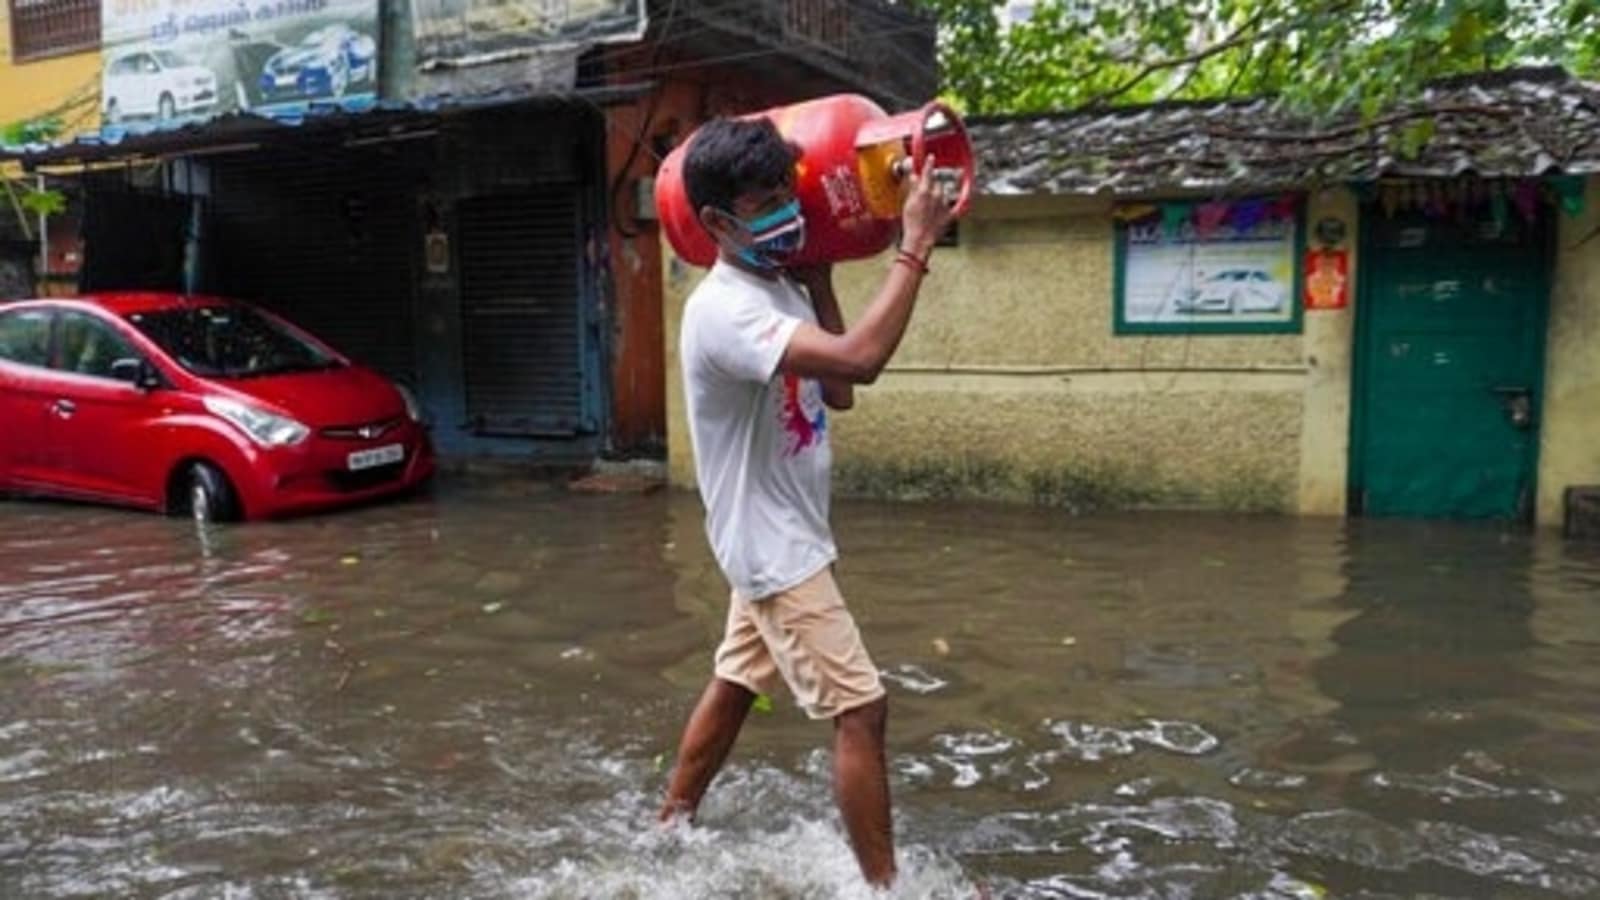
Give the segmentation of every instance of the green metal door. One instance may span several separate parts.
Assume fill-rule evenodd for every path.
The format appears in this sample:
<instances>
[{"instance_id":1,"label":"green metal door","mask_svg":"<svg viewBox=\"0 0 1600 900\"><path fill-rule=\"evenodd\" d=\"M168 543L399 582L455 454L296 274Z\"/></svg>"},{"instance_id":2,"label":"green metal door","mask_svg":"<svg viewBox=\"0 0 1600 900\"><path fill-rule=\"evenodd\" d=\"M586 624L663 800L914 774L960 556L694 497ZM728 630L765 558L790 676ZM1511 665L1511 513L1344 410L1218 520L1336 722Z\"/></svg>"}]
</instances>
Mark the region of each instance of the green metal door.
<instances>
[{"instance_id":1,"label":"green metal door","mask_svg":"<svg viewBox=\"0 0 1600 900\"><path fill-rule=\"evenodd\" d=\"M1543 230L1520 223L1459 223L1369 215L1365 216L1351 473L1353 511L1365 515L1524 520L1530 517L1535 478L1548 271Z\"/></svg>"}]
</instances>

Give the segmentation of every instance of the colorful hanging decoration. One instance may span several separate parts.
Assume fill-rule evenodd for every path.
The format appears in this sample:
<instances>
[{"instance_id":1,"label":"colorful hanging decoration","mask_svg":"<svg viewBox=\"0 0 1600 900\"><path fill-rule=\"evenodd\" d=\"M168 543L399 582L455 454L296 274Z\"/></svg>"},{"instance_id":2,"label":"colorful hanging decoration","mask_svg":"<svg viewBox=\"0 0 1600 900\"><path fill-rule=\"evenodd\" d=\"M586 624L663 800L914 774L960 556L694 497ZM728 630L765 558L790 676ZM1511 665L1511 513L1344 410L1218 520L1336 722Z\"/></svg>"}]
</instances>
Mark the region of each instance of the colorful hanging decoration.
<instances>
[{"instance_id":1,"label":"colorful hanging decoration","mask_svg":"<svg viewBox=\"0 0 1600 900\"><path fill-rule=\"evenodd\" d=\"M1583 178L1578 176L1557 176L1549 181L1557 203L1568 216L1576 217L1583 213L1585 206L1585 183Z\"/></svg>"},{"instance_id":2,"label":"colorful hanging decoration","mask_svg":"<svg viewBox=\"0 0 1600 900\"><path fill-rule=\"evenodd\" d=\"M1496 182L1489 188L1489 202L1491 217L1495 227L1495 236L1504 235L1509 225L1510 213L1508 199L1502 183Z\"/></svg>"},{"instance_id":3,"label":"colorful hanging decoration","mask_svg":"<svg viewBox=\"0 0 1600 900\"><path fill-rule=\"evenodd\" d=\"M1385 181L1366 185L1363 191L1350 187L1365 202L1376 202L1386 217L1391 219L1401 213L1417 213L1431 220L1452 219L1465 228L1493 225L1494 234L1506 234L1513 214L1530 224L1537 223L1546 206L1559 209L1568 216L1582 216L1587 204L1587 181L1581 176L1557 176L1539 179L1487 179L1465 176L1457 179L1414 179Z\"/></svg>"},{"instance_id":4,"label":"colorful hanging decoration","mask_svg":"<svg viewBox=\"0 0 1600 900\"><path fill-rule=\"evenodd\" d=\"M1538 218L1539 194L1537 182L1525 179L1517 182L1512 191L1512 200L1518 211L1528 223L1535 223Z\"/></svg>"},{"instance_id":5,"label":"colorful hanging decoration","mask_svg":"<svg viewBox=\"0 0 1600 900\"><path fill-rule=\"evenodd\" d=\"M1381 193L1377 183L1370 181L1361 181L1357 182L1347 182L1346 187L1360 204L1364 205L1373 203L1378 201Z\"/></svg>"},{"instance_id":6,"label":"colorful hanging decoration","mask_svg":"<svg viewBox=\"0 0 1600 900\"><path fill-rule=\"evenodd\" d=\"M1196 233L1200 238L1207 238L1214 234L1223 224L1228 217L1232 207L1229 203L1222 201L1213 201L1197 206L1195 214Z\"/></svg>"},{"instance_id":7,"label":"colorful hanging decoration","mask_svg":"<svg viewBox=\"0 0 1600 900\"><path fill-rule=\"evenodd\" d=\"M1267 217L1268 205L1265 200L1254 198L1239 201L1232 206L1231 219L1233 227L1241 233L1247 233L1253 231Z\"/></svg>"},{"instance_id":8,"label":"colorful hanging decoration","mask_svg":"<svg viewBox=\"0 0 1600 900\"><path fill-rule=\"evenodd\" d=\"M1156 204L1144 203L1135 203L1116 207L1113 211L1113 218L1117 221L1125 223L1139 222L1156 216L1161 210Z\"/></svg>"},{"instance_id":9,"label":"colorful hanging decoration","mask_svg":"<svg viewBox=\"0 0 1600 900\"><path fill-rule=\"evenodd\" d=\"M1188 202L1171 202L1162 205L1161 211L1164 231L1169 235L1175 235L1180 233L1185 225L1190 223L1193 213L1193 204Z\"/></svg>"},{"instance_id":10,"label":"colorful hanging decoration","mask_svg":"<svg viewBox=\"0 0 1600 900\"><path fill-rule=\"evenodd\" d=\"M1430 193L1430 208L1435 218L1448 218L1454 208L1455 203L1451 195L1449 183L1432 182Z\"/></svg>"},{"instance_id":11,"label":"colorful hanging decoration","mask_svg":"<svg viewBox=\"0 0 1600 900\"><path fill-rule=\"evenodd\" d=\"M1270 214L1274 221L1282 221L1294 218L1298 212L1299 198L1294 194L1286 193L1280 195L1273 200L1270 209Z\"/></svg>"},{"instance_id":12,"label":"colorful hanging decoration","mask_svg":"<svg viewBox=\"0 0 1600 900\"><path fill-rule=\"evenodd\" d=\"M1475 219L1479 218L1483 207L1483 202L1478 193L1481 183L1475 179L1457 179L1451 183L1451 201L1456 222L1463 226L1469 226Z\"/></svg>"},{"instance_id":13,"label":"colorful hanging decoration","mask_svg":"<svg viewBox=\"0 0 1600 900\"><path fill-rule=\"evenodd\" d=\"M1409 200L1406 209L1419 211L1426 214L1429 204L1427 184L1421 181L1414 181L1409 184Z\"/></svg>"},{"instance_id":14,"label":"colorful hanging decoration","mask_svg":"<svg viewBox=\"0 0 1600 900\"><path fill-rule=\"evenodd\" d=\"M1387 218L1393 218L1402 208L1405 204L1405 190L1403 186L1390 183L1383 185L1380 191L1380 202Z\"/></svg>"}]
</instances>

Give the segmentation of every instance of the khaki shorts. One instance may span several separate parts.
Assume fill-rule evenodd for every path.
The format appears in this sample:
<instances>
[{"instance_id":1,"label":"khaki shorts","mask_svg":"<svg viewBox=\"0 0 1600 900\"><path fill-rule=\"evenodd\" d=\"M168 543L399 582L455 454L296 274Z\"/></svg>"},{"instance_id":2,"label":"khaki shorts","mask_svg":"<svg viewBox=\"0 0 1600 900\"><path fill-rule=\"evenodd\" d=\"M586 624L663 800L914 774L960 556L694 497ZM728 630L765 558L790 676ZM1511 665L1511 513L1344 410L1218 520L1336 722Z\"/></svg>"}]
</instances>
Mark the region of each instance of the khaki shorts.
<instances>
[{"instance_id":1,"label":"khaki shorts","mask_svg":"<svg viewBox=\"0 0 1600 900\"><path fill-rule=\"evenodd\" d=\"M885 696L877 669L867 653L854 620L846 608L830 568L826 568L797 587L754 602L735 595L731 597L725 636L715 655L715 676L770 697L780 679L787 683L798 704L812 719L829 719Z\"/></svg>"}]
</instances>

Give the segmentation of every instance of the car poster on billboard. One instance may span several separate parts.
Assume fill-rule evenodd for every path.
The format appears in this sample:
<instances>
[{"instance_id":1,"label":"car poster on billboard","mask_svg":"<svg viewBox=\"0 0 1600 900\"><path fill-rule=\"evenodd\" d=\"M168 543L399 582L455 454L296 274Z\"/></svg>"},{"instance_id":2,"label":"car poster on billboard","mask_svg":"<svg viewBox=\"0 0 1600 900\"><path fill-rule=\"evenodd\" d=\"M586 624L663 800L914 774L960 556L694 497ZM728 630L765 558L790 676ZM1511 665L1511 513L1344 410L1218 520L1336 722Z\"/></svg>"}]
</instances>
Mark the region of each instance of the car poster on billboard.
<instances>
[{"instance_id":1,"label":"car poster on billboard","mask_svg":"<svg viewBox=\"0 0 1600 900\"><path fill-rule=\"evenodd\" d=\"M354 109L370 106L377 92L378 40L377 0L102 0L102 112L108 128L164 127L241 111L268 115L296 113L313 104L333 104Z\"/></svg>"},{"instance_id":2,"label":"car poster on billboard","mask_svg":"<svg viewBox=\"0 0 1600 900\"><path fill-rule=\"evenodd\" d=\"M418 65L422 70L476 65L590 44L641 40L647 23L645 0L411 0Z\"/></svg>"},{"instance_id":3,"label":"car poster on billboard","mask_svg":"<svg viewBox=\"0 0 1600 900\"><path fill-rule=\"evenodd\" d=\"M1303 241L1299 199L1293 195L1202 203L1180 202L1129 205L1116 209L1115 325L1117 333L1290 332L1300 330L1300 273L1297 264L1302 255Z\"/></svg>"}]
</instances>

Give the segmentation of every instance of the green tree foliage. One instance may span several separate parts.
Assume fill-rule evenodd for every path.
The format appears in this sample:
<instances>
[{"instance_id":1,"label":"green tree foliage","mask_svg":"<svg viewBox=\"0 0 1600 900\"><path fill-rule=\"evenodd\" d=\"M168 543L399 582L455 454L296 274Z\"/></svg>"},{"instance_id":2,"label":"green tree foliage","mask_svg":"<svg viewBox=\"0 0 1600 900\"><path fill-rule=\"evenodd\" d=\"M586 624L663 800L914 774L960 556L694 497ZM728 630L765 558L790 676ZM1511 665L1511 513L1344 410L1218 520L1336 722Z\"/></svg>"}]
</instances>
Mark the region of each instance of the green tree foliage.
<instances>
[{"instance_id":1,"label":"green tree foliage","mask_svg":"<svg viewBox=\"0 0 1600 900\"><path fill-rule=\"evenodd\" d=\"M1359 108L1367 117L1431 79L1518 65L1559 64L1580 75L1600 76L1600 0L1038 0L1028 20L1002 25L1002 0L910 0L936 12L941 18L940 52L947 96L970 113L1032 112L1164 99L1219 98L1272 93L1312 116Z\"/></svg>"},{"instance_id":2,"label":"green tree foliage","mask_svg":"<svg viewBox=\"0 0 1600 900\"><path fill-rule=\"evenodd\" d=\"M25 237L32 239L34 223L38 217L58 214L64 211L66 203L64 195L57 191L37 188L35 180L22 174L18 166L0 163L0 196L15 216L18 229ZM51 140L60 134L62 127L60 120L52 116L18 123L0 124L0 146L18 146Z\"/></svg>"}]
</instances>

